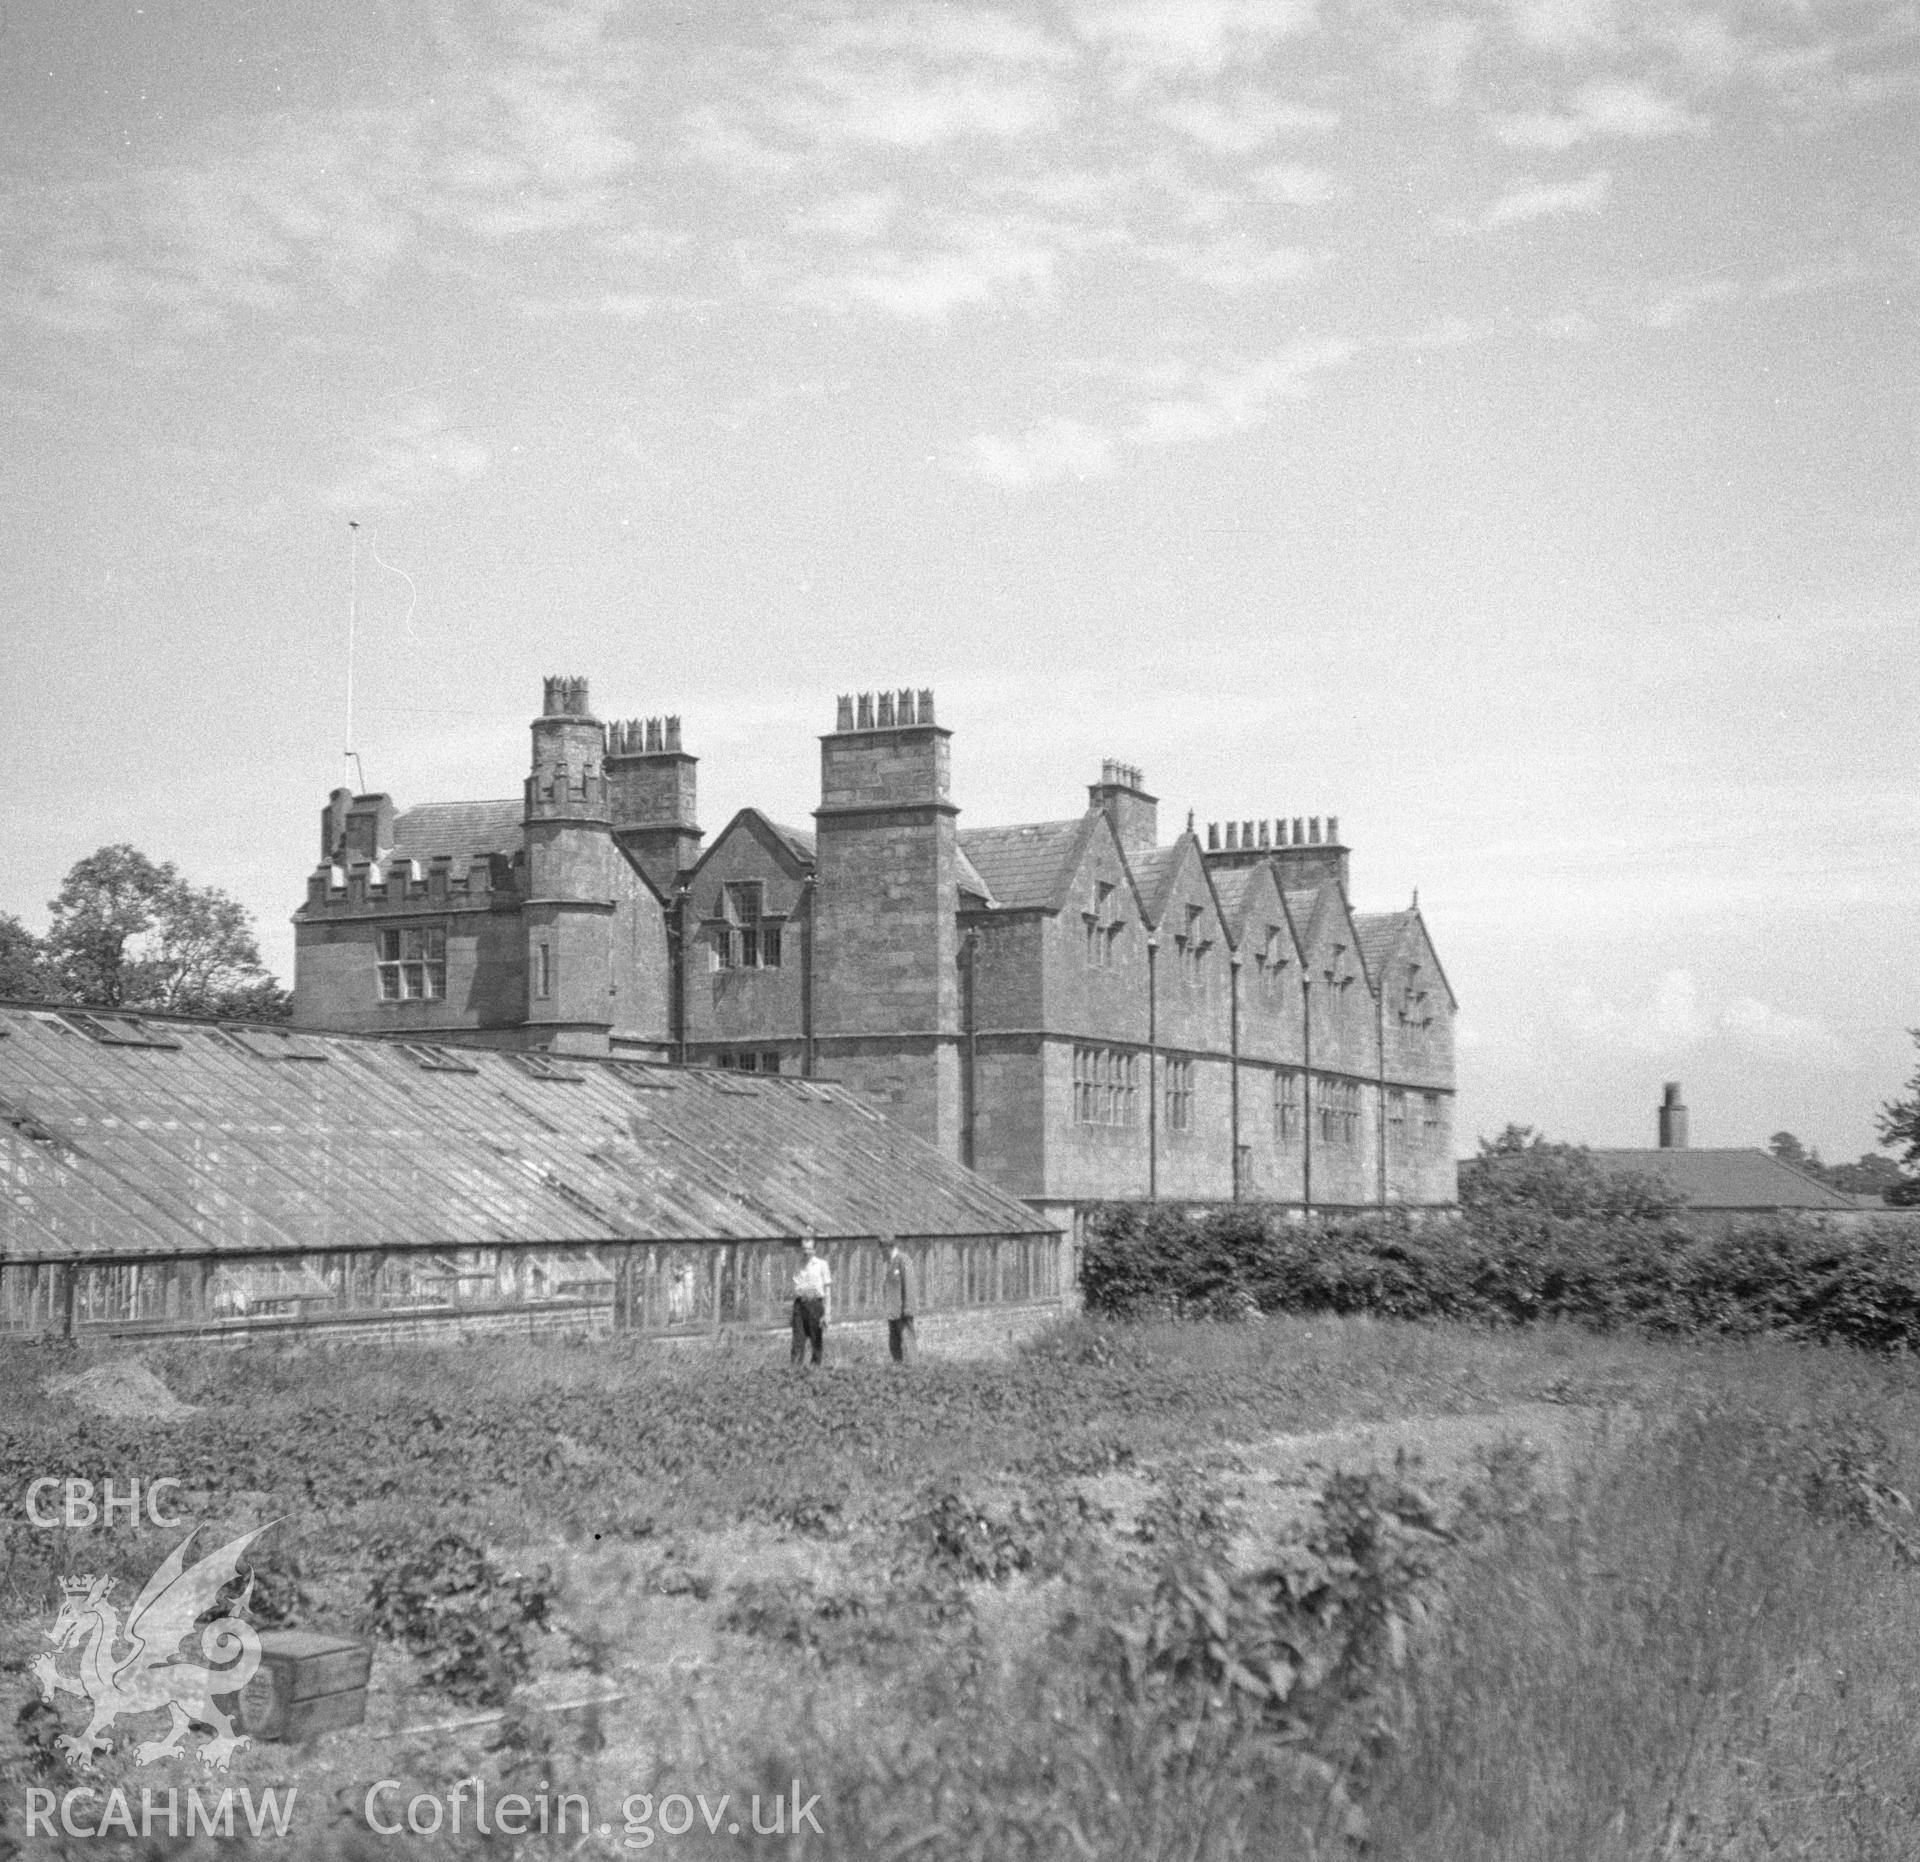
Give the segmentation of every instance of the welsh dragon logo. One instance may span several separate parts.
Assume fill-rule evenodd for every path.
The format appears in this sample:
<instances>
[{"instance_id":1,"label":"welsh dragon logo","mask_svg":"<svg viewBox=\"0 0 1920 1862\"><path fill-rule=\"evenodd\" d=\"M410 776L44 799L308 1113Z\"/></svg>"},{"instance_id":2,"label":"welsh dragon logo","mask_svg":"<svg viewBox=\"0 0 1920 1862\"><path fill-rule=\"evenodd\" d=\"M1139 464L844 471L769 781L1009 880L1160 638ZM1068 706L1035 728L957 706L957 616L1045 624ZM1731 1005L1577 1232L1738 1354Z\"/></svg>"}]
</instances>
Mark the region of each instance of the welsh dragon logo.
<instances>
[{"instance_id":1,"label":"welsh dragon logo","mask_svg":"<svg viewBox=\"0 0 1920 1862\"><path fill-rule=\"evenodd\" d=\"M37 1657L32 1665L47 1703L66 1692L92 1701L92 1718L82 1732L55 1740L73 1768L90 1773L95 1755L113 1749L105 1730L122 1717L167 1711L171 1724L163 1736L139 1743L134 1756L140 1765L181 1752L184 1736L194 1724L214 1730L197 1752L204 1766L225 1770L234 1751L250 1743L214 1703L214 1694L231 1696L256 1674L262 1657L258 1633L243 1617L252 1592L252 1577L230 1611L207 1622L199 1633L203 1665L182 1659L182 1644L214 1605L221 1590L238 1577L241 1555L268 1528L263 1526L222 1546L188 1568L184 1557L199 1528L190 1531L148 1580L123 1620L110 1598L115 1582L111 1576L63 1578L61 1607L46 1636L58 1652ZM78 1676L60 1672L61 1657L78 1650Z\"/></svg>"}]
</instances>

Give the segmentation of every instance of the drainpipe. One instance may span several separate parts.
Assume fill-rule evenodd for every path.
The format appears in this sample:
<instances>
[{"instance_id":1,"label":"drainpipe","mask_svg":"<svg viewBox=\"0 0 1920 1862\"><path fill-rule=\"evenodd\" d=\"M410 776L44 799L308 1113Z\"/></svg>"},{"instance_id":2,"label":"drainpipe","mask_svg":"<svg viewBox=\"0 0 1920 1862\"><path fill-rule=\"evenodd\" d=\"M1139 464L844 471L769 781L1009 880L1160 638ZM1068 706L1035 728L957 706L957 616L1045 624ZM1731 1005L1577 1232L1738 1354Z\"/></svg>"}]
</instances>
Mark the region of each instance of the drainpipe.
<instances>
[{"instance_id":1,"label":"drainpipe","mask_svg":"<svg viewBox=\"0 0 1920 1862\"><path fill-rule=\"evenodd\" d=\"M1310 1219L1312 1210L1313 1092L1310 995L1311 980L1303 974L1301 985L1303 1012L1303 1068L1302 1091L1303 1126L1303 1214Z\"/></svg>"},{"instance_id":2,"label":"drainpipe","mask_svg":"<svg viewBox=\"0 0 1920 1862\"><path fill-rule=\"evenodd\" d=\"M685 921L688 893L684 887L676 887L667 917L667 936L670 959L669 992L669 1034L676 1063L685 1066L687 1055L686 1026L686 990L685 967L686 959Z\"/></svg>"},{"instance_id":3,"label":"drainpipe","mask_svg":"<svg viewBox=\"0 0 1920 1862\"><path fill-rule=\"evenodd\" d=\"M1158 1101L1157 1078L1157 935L1150 935L1147 941L1149 1027L1148 1034L1149 1188L1149 1200L1157 1200L1157 1115Z\"/></svg>"},{"instance_id":4,"label":"drainpipe","mask_svg":"<svg viewBox=\"0 0 1920 1862\"><path fill-rule=\"evenodd\" d=\"M1231 1167L1232 1200L1237 1202L1242 1197L1241 1158L1240 1050L1239 1035L1242 958L1236 950L1229 957L1230 1009L1230 1079Z\"/></svg>"},{"instance_id":5,"label":"drainpipe","mask_svg":"<svg viewBox=\"0 0 1920 1862\"><path fill-rule=\"evenodd\" d=\"M976 997L977 993L978 929L970 926L965 933L962 946L965 959L963 1116L963 1162L970 1168L977 1168L976 1130L977 1024Z\"/></svg>"},{"instance_id":6,"label":"drainpipe","mask_svg":"<svg viewBox=\"0 0 1920 1862\"><path fill-rule=\"evenodd\" d=\"M814 944L815 939L814 880L811 875L802 881L801 898L801 914L804 929L801 974L801 1013L803 1048L802 1071L804 1077L812 1077L816 1070L816 1047L814 1029L813 996Z\"/></svg>"},{"instance_id":7,"label":"drainpipe","mask_svg":"<svg viewBox=\"0 0 1920 1862\"><path fill-rule=\"evenodd\" d=\"M1388 1201L1387 1085L1386 1080L1384 1033L1384 1013L1385 979L1383 974L1376 1004L1377 1107L1378 1203L1384 1209Z\"/></svg>"}]
</instances>

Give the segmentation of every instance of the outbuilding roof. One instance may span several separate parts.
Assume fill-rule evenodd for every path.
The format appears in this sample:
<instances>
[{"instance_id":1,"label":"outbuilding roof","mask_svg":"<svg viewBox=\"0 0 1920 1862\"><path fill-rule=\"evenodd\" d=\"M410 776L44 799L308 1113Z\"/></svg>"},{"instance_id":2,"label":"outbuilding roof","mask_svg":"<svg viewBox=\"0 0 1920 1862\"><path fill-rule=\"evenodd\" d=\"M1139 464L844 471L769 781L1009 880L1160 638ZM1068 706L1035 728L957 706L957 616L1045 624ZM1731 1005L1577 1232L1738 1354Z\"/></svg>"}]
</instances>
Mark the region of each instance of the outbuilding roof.
<instances>
[{"instance_id":1,"label":"outbuilding roof","mask_svg":"<svg viewBox=\"0 0 1920 1862\"><path fill-rule=\"evenodd\" d=\"M1046 1226L1027 1208L828 1081L392 1041L0 1004L0 1262L483 1246L548 1241L762 1239L795 1236L1037 1234Z\"/></svg>"},{"instance_id":2,"label":"outbuilding roof","mask_svg":"<svg viewBox=\"0 0 1920 1862\"><path fill-rule=\"evenodd\" d=\"M1765 1211L1783 1209L1812 1210L1851 1210L1857 1207L1853 1198L1791 1168L1769 1153L1756 1148L1655 1148L1647 1149L1596 1149L1590 1154L1598 1165L1650 1175L1691 1207L1701 1209Z\"/></svg>"}]
</instances>

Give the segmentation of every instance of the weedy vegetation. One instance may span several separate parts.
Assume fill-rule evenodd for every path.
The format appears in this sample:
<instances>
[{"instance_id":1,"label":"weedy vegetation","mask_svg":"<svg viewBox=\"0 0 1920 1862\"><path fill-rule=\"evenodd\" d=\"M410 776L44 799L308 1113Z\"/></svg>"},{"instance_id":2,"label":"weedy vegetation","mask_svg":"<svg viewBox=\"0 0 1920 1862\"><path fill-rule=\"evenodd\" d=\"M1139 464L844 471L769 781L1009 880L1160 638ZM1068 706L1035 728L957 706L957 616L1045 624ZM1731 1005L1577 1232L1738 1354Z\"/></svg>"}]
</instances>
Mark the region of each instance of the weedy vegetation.
<instances>
[{"instance_id":1,"label":"weedy vegetation","mask_svg":"<svg viewBox=\"0 0 1920 1862\"><path fill-rule=\"evenodd\" d=\"M180 1534L120 1523L79 1534L26 1527L17 1501L38 1474L177 1476L176 1508L210 1533L273 1521L254 1594L265 1620L361 1631L376 1640L379 1689L367 1730L333 1735L320 1754L260 1745L234 1759L233 1781L301 1781L305 1855L391 1853L365 1829L353 1783L391 1775L434 1793L477 1771L494 1790L579 1791L613 1822L582 1853L619 1852L619 1806L633 1795L817 1793L825 1835L788 1834L781 1854L827 1858L1428 1859L1886 1857L1911 1855L1920 1802L1912 1732L1920 1678L1920 1381L1911 1358L1717 1324L1684 1341L1667 1325L1388 1320L1380 1299L1354 1313L1279 1313L1254 1323L1076 1318L1003 1363L844 1364L796 1378L771 1347L674 1358L631 1344L502 1343L328 1357L170 1347L145 1359L198 1414L162 1425L84 1417L43 1394L44 1353L0 1357L0 1485L11 1500L0 1558L10 1670L34 1648L56 1577L110 1566L136 1586ZM1415 1461L1319 1474L1297 1527L1268 1527L1260 1445L1274 1437L1414 1416L1489 1417L1480 1459L1443 1477ZM50 1742L62 1723L22 1675L0 1702L0 1791L15 1846L23 1787L65 1777ZM1569 1417L1607 1418L1572 1464L1550 1467L1497 1419L1543 1401ZM765 1854L769 1839L697 1823L658 1854ZM423 1856L563 1853L464 1833L408 1840ZM187 1782L130 1772L117 1751L94 1782ZM548 1709L587 1694L609 1703L585 1715Z\"/></svg>"}]
</instances>

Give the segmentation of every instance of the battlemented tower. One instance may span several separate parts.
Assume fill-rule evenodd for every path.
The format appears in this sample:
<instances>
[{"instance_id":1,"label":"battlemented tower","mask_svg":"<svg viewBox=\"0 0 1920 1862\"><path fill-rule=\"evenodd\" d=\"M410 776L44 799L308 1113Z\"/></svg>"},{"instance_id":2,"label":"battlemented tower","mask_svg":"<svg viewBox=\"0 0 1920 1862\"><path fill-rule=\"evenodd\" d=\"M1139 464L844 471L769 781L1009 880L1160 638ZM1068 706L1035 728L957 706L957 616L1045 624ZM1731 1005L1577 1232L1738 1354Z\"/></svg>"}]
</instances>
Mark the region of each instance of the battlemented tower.
<instances>
[{"instance_id":1,"label":"battlemented tower","mask_svg":"<svg viewBox=\"0 0 1920 1862\"><path fill-rule=\"evenodd\" d=\"M527 893L524 910L528 1026L557 1051L606 1052L613 1023L610 924L614 911L614 846L606 773L604 727L589 712L588 684L584 678L547 677L542 715L532 722L532 768L525 785L524 839Z\"/></svg>"}]
</instances>

